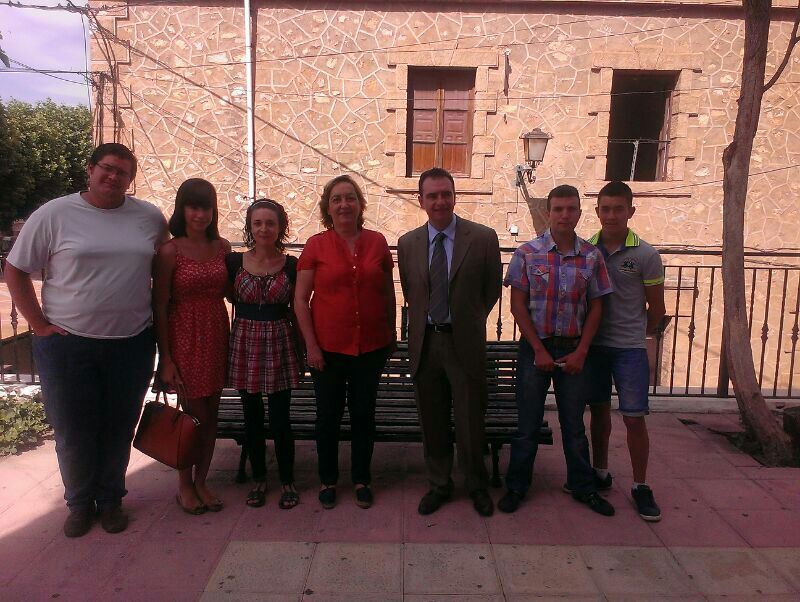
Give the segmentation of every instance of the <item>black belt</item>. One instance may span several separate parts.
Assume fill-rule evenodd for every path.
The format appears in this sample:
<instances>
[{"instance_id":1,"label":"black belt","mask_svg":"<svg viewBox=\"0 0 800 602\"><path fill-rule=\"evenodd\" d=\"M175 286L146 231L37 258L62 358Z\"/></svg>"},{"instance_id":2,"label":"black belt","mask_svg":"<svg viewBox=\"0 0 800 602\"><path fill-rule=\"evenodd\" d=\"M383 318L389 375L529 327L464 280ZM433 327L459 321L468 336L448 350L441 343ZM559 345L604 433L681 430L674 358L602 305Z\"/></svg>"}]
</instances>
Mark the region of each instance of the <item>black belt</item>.
<instances>
[{"instance_id":1,"label":"black belt","mask_svg":"<svg viewBox=\"0 0 800 602\"><path fill-rule=\"evenodd\" d=\"M448 323L437 324L433 323L428 323L426 326L426 330L439 333L453 333L452 324Z\"/></svg>"},{"instance_id":2,"label":"black belt","mask_svg":"<svg viewBox=\"0 0 800 602\"><path fill-rule=\"evenodd\" d=\"M288 305L284 304L262 304L262 305L251 303L236 303L234 307L235 311L235 317L248 320L259 321L273 321L281 319L287 316L288 312Z\"/></svg>"}]
</instances>

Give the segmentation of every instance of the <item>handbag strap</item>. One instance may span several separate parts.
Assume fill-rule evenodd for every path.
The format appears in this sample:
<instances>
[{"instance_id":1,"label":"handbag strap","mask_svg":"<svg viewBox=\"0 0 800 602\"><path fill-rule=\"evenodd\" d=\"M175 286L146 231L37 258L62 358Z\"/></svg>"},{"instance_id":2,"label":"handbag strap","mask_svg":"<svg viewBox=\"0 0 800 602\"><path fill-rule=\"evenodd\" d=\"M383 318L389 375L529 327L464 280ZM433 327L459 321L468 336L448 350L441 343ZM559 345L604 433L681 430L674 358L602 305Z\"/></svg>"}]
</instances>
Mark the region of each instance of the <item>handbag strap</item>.
<instances>
[{"instance_id":1,"label":"handbag strap","mask_svg":"<svg viewBox=\"0 0 800 602\"><path fill-rule=\"evenodd\" d=\"M183 385L179 385L176 389L176 401L175 405L176 409L182 409L185 413L186 409L186 402L185 388ZM159 389L156 393L155 402L170 406L168 395L166 391Z\"/></svg>"}]
</instances>

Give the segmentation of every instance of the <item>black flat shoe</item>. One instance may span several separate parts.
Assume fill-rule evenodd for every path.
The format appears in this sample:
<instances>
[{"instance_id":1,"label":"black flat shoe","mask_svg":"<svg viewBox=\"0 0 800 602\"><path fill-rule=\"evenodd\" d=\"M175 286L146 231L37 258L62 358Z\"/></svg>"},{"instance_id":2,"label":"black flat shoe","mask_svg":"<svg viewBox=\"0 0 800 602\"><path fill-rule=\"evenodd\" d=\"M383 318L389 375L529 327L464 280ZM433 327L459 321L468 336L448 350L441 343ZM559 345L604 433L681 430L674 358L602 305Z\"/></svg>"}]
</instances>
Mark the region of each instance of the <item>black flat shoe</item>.
<instances>
[{"instance_id":1,"label":"black flat shoe","mask_svg":"<svg viewBox=\"0 0 800 602\"><path fill-rule=\"evenodd\" d=\"M321 504L324 509L332 509L336 504L336 490L334 486L327 486L321 490L318 497Z\"/></svg>"},{"instance_id":2,"label":"black flat shoe","mask_svg":"<svg viewBox=\"0 0 800 602\"><path fill-rule=\"evenodd\" d=\"M363 486L355 490L356 504L361 508L366 509L370 508L374 500L373 495L369 486Z\"/></svg>"}]
</instances>

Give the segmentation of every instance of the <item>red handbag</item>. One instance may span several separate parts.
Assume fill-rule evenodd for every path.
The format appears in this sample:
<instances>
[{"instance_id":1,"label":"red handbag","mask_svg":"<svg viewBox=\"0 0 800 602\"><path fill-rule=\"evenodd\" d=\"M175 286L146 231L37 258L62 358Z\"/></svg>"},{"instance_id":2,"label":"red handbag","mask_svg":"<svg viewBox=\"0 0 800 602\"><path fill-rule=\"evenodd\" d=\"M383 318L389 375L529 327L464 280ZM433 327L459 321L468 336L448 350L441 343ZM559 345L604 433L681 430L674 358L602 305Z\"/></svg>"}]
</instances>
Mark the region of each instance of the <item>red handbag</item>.
<instances>
[{"instance_id":1,"label":"red handbag","mask_svg":"<svg viewBox=\"0 0 800 602\"><path fill-rule=\"evenodd\" d=\"M152 458L168 466L178 469L187 469L199 461L199 420L180 409L182 404L180 395L178 395L175 408L168 404L167 393L163 393L163 402L159 400L163 392L159 391L155 400L145 404L132 446Z\"/></svg>"}]
</instances>

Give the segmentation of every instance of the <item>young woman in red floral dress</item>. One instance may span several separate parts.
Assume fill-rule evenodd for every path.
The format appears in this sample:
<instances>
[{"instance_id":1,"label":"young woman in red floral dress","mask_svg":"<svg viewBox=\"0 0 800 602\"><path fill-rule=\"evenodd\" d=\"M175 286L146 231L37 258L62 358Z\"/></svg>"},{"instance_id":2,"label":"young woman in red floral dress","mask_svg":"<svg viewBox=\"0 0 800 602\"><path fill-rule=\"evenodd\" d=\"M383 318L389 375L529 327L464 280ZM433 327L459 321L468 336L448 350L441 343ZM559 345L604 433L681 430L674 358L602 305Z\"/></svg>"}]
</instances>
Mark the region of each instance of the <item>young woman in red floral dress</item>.
<instances>
[{"instance_id":1,"label":"young woman in red floral dress","mask_svg":"<svg viewBox=\"0 0 800 602\"><path fill-rule=\"evenodd\" d=\"M174 212L169 221L169 231L175 237L161 247L156 256L153 293L154 319L159 351L158 378L168 390L182 389L186 399L186 411L196 417L200 424L202 447L201 459L194 467L179 471L179 489L175 500L190 515L222 510L223 503L207 486L206 479L215 447L219 401L225 380L229 325L224 299L227 289L227 272L224 259L231 249L229 242L219 236L216 190L207 180L193 178L184 182L178 189Z\"/></svg>"}]
</instances>

